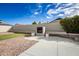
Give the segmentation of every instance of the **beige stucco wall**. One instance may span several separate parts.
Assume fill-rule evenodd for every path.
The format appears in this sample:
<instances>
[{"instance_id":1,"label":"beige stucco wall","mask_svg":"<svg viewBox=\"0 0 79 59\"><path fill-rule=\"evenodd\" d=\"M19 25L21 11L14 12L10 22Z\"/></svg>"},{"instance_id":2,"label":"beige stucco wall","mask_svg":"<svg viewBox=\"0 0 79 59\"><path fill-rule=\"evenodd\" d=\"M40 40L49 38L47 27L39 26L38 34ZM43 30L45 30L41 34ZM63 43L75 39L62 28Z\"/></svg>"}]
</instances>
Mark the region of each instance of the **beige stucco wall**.
<instances>
[{"instance_id":1,"label":"beige stucco wall","mask_svg":"<svg viewBox=\"0 0 79 59\"><path fill-rule=\"evenodd\" d=\"M8 32L11 28L12 26L0 25L0 32Z\"/></svg>"}]
</instances>

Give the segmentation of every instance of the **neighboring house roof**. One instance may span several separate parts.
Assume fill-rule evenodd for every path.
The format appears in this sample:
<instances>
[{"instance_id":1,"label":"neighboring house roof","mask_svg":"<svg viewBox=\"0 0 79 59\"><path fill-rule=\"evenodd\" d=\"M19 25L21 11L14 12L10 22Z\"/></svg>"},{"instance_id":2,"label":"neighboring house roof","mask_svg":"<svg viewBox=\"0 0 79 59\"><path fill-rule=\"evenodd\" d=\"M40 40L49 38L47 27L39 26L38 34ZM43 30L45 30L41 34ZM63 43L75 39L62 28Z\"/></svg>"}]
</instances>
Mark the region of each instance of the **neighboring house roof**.
<instances>
[{"instance_id":1,"label":"neighboring house roof","mask_svg":"<svg viewBox=\"0 0 79 59\"><path fill-rule=\"evenodd\" d=\"M0 23L0 25L12 26L12 25L4 23Z\"/></svg>"}]
</instances>

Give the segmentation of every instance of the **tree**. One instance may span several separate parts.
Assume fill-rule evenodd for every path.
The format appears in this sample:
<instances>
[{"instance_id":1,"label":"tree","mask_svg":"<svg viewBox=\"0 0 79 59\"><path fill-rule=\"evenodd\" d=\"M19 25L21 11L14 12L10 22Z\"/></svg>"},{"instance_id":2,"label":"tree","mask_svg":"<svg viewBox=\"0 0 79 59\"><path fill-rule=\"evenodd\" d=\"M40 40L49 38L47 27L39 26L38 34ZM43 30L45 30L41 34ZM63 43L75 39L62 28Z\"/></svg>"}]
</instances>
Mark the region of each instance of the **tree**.
<instances>
[{"instance_id":1,"label":"tree","mask_svg":"<svg viewBox=\"0 0 79 59\"><path fill-rule=\"evenodd\" d=\"M41 24L40 20L38 23L39 24Z\"/></svg>"},{"instance_id":2,"label":"tree","mask_svg":"<svg viewBox=\"0 0 79 59\"><path fill-rule=\"evenodd\" d=\"M31 24L37 24L35 21Z\"/></svg>"},{"instance_id":3,"label":"tree","mask_svg":"<svg viewBox=\"0 0 79 59\"><path fill-rule=\"evenodd\" d=\"M79 16L77 14L76 16L65 18L60 20L60 23L65 31L68 33L79 33Z\"/></svg>"},{"instance_id":4,"label":"tree","mask_svg":"<svg viewBox=\"0 0 79 59\"><path fill-rule=\"evenodd\" d=\"M2 20L0 20L0 23L2 23Z\"/></svg>"}]
</instances>

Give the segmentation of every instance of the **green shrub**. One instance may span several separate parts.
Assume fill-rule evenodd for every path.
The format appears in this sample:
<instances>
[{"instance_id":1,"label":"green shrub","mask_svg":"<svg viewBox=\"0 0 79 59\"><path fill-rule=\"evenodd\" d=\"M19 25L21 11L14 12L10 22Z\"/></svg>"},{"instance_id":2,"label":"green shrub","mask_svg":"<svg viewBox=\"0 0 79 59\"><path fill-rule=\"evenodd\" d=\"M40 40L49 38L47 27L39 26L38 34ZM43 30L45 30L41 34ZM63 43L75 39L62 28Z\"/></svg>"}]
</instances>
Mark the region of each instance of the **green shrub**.
<instances>
[{"instance_id":1,"label":"green shrub","mask_svg":"<svg viewBox=\"0 0 79 59\"><path fill-rule=\"evenodd\" d=\"M77 15L73 17L65 18L60 20L60 23L65 31L68 33L79 33L79 16Z\"/></svg>"}]
</instances>

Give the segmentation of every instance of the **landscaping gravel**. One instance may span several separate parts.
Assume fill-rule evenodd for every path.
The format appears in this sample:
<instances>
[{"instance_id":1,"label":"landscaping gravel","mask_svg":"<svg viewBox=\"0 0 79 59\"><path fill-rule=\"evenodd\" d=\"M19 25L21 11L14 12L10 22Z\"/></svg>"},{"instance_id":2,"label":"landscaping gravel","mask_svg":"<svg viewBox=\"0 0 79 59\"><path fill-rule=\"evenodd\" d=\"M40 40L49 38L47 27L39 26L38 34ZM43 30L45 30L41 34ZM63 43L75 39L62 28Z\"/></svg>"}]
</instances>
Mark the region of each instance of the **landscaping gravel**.
<instances>
[{"instance_id":1,"label":"landscaping gravel","mask_svg":"<svg viewBox=\"0 0 79 59\"><path fill-rule=\"evenodd\" d=\"M16 37L18 38L14 38L0 41L0 56L17 56L18 55L29 48L37 42L38 41L32 40L25 40L24 37Z\"/></svg>"}]
</instances>

